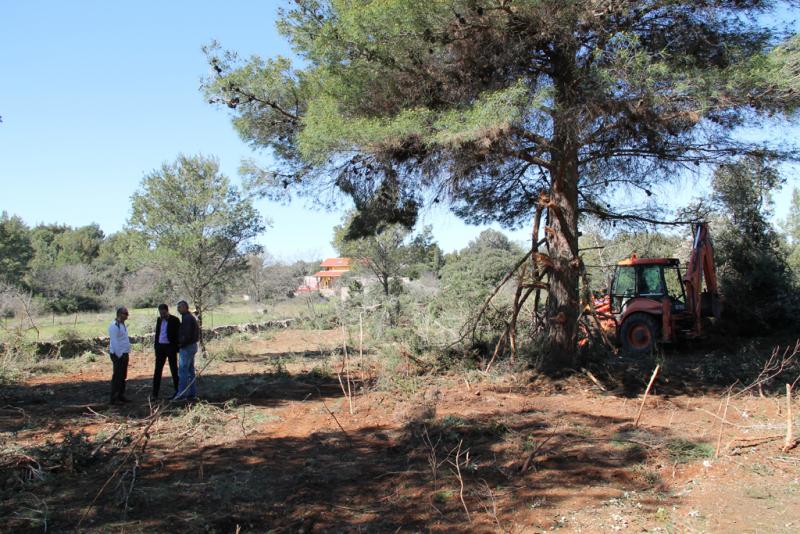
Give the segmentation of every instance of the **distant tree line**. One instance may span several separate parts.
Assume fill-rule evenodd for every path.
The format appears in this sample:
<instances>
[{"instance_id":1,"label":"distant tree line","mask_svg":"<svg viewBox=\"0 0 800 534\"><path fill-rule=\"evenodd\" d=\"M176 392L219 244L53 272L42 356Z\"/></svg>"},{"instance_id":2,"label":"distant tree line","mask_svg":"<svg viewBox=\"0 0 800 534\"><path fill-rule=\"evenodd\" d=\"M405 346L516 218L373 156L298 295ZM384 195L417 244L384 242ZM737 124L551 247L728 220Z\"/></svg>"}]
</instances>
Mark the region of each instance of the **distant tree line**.
<instances>
[{"instance_id":1,"label":"distant tree line","mask_svg":"<svg viewBox=\"0 0 800 534\"><path fill-rule=\"evenodd\" d=\"M181 297L190 299L202 316L202 310L245 285L246 278L241 276L261 249L253 240L266 229L266 222L253 207L251 198L222 174L215 158L181 155L172 163L165 164L145 177L138 192L132 196L132 215L123 230L107 236L96 223L80 227L57 224L40 224L31 228L20 217L3 212L0 222L0 293L8 294L0 299L0 314L15 315L15 300L7 295L26 293L31 296L37 312L69 313L105 309L124 303L131 307L145 307Z\"/></svg>"},{"instance_id":2,"label":"distant tree line","mask_svg":"<svg viewBox=\"0 0 800 534\"><path fill-rule=\"evenodd\" d=\"M41 298L41 307L52 312L64 313L109 307L121 297L136 305L151 304L164 278L143 266L137 268L135 256L137 235L129 231L122 231L106 236L97 224L76 227L60 224L40 224L32 228L26 225L21 218L4 212L0 219L0 281L7 285L30 291Z\"/></svg>"}]
</instances>

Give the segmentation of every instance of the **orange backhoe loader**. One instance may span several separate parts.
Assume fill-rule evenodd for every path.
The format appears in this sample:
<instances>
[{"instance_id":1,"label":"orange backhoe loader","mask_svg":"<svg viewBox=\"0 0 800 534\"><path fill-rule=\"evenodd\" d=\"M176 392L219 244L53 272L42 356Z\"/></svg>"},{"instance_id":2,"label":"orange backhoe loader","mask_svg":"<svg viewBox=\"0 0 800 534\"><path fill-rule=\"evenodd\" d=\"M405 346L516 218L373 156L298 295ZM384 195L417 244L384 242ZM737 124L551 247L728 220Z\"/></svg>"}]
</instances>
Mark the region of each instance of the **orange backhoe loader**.
<instances>
[{"instance_id":1,"label":"orange backhoe loader","mask_svg":"<svg viewBox=\"0 0 800 534\"><path fill-rule=\"evenodd\" d=\"M595 312L604 330L628 353L649 353L658 342L671 342L681 337L690 338L700 336L703 332L705 320L710 317L719 319L721 308L717 284L712 240L706 223L693 224L693 247L682 277L678 258L638 258L635 254L617 264L607 295L595 300Z\"/></svg>"}]
</instances>

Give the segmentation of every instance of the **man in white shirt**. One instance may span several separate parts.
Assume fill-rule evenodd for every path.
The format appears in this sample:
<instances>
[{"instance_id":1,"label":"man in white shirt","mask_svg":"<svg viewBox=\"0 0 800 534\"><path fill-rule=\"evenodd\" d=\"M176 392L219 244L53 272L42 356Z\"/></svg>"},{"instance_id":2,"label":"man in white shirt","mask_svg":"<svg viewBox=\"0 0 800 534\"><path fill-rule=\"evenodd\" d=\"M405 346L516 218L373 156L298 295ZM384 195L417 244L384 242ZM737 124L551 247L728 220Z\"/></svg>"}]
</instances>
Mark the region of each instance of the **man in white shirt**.
<instances>
[{"instance_id":1,"label":"man in white shirt","mask_svg":"<svg viewBox=\"0 0 800 534\"><path fill-rule=\"evenodd\" d=\"M129 354L131 346L125 321L128 319L128 310L124 307L119 307L116 312L116 318L109 326L108 330L110 341L109 352L113 367L111 390L111 404L130 402L125 396L125 383L127 376L127 371L129 358Z\"/></svg>"}]
</instances>

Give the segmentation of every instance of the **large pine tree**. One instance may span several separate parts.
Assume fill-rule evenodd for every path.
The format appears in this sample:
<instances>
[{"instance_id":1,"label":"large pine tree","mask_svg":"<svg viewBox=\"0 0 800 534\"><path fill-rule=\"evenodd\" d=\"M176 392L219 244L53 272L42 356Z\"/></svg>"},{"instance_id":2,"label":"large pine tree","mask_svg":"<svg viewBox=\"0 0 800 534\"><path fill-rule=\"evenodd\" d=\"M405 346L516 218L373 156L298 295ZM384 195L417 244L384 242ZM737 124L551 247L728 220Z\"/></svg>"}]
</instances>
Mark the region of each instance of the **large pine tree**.
<instances>
[{"instance_id":1,"label":"large pine tree","mask_svg":"<svg viewBox=\"0 0 800 534\"><path fill-rule=\"evenodd\" d=\"M281 13L279 27L303 62L297 68L286 58L240 60L211 46L207 53L215 74L204 85L210 100L233 108L234 122L243 138L256 147L270 149L277 163L274 169L249 169L270 195L293 191L317 197L325 188L342 190L354 199L365 234L387 223L413 224L418 208L427 202L447 201L458 215L471 222L497 221L513 227L529 219L539 202L546 208L547 244L552 264L548 273L548 305L551 355L546 361L552 367L570 366L575 362L579 275L578 222L582 212L609 220L635 217L628 204L615 206L626 191L639 190L650 196L654 185L675 176L681 167L716 163L756 148L730 138L734 128L792 108L797 94L797 44L771 24L775 10L793 2L762 0L646 0L640 1L568 0L297 0L294 7Z\"/></svg>"}]
</instances>

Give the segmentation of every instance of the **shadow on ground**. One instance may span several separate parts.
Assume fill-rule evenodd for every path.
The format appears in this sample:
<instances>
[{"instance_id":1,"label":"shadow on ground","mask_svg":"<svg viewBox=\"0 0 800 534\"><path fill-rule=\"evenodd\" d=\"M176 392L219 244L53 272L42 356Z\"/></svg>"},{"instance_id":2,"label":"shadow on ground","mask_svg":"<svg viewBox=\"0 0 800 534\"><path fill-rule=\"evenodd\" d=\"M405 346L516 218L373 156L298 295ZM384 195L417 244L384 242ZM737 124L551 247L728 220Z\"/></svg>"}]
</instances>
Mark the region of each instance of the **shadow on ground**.
<instances>
[{"instance_id":1,"label":"shadow on ground","mask_svg":"<svg viewBox=\"0 0 800 534\"><path fill-rule=\"evenodd\" d=\"M0 404L8 409L0 410L0 432L13 432L35 425L53 432L61 431L74 426L76 419L93 415L92 411L116 417L123 416L139 418L148 416L152 407L149 398L151 387L151 379L131 379L127 381L126 394L133 401L129 404L110 406L107 401L109 382L99 380L51 383L31 385L17 384L5 387L0 392ZM337 377L310 371L291 375L283 372L273 373L212 374L202 375L198 381L198 395L202 400L220 404L234 400L242 404L273 408L279 407L289 401L299 401L316 398L334 398L343 396ZM158 400L166 406L181 406L183 403L170 403L166 398L174 392L168 374L162 380L162 398ZM357 381L356 387L372 385Z\"/></svg>"},{"instance_id":2,"label":"shadow on ground","mask_svg":"<svg viewBox=\"0 0 800 534\"><path fill-rule=\"evenodd\" d=\"M541 515L542 527L550 527L554 508L575 497L583 505L598 505L625 492L658 489L660 480L638 477L635 467L641 465L651 451L624 441L628 419L608 417L591 417L581 412L501 411L474 418L447 416L439 419L432 410L398 426L373 426L348 431L325 429L300 437L272 437L262 434L220 445L169 447L154 442L145 453L137 453L135 484L131 475L133 460L120 464L127 448L108 458L91 464L83 472L61 473L57 470L44 482L27 490L47 505L49 530L64 531L75 528L84 510L114 470L124 473L98 498L82 528L95 531L123 528L128 531L255 532L275 531L310 532L394 532L401 531L464 532L507 526L532 509ZM0 514L0 524L21 531L31 525L8 508ZM514 439L523 443L521 448L508 446ZM464 484L462 504L458 471ZM275 397L295 397L291 390Z\"/></svg>"}]
</instances>

